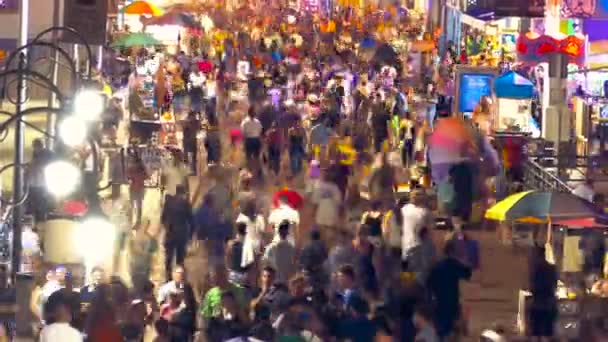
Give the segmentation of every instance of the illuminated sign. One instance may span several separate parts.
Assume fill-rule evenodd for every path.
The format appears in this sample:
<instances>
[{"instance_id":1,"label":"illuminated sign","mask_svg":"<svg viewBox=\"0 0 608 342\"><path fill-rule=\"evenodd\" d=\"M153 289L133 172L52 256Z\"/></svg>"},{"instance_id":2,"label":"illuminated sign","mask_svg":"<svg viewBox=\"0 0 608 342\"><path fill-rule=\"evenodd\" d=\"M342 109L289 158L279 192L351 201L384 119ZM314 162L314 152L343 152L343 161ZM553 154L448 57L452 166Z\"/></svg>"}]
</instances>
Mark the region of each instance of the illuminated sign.
<instances>
[{"instance_id":1,"label":"illuminated sign","mask_svg":"<svg viewBox=\"0 0 608 342\"><path fill-rule=\"evenodd\" d=\"M482 97L492 95L492 88L493 80L495 76L492 74L468 73L461 73L458 78L459 86L459 91L458 95L459 99L458 104L458 111L462 113L468 113L473 112Z\"/></svg>"}]
</instances>

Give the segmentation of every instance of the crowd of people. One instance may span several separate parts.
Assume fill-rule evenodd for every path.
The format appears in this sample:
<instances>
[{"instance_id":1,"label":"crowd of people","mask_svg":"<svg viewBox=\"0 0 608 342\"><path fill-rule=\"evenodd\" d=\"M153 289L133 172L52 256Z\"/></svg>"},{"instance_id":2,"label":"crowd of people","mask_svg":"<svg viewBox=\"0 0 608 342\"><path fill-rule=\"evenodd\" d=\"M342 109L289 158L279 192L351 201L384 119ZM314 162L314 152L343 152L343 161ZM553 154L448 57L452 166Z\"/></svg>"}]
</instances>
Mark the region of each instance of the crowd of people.
<instances>
[{"instance_id":1,"label":"crowd of people","mask_svg":"<svg viewBox=\"0 0 608 342\"><path fill-rule=\"evenodd\" d=\"M135 154L127 171L134 237L122 232L120 246L129 248L129 280L107 275L103 267L93 269L88 282L76 292L70 272L61 266L48 272L31 298L41 341L138 341L153 335L156 341L340 341L456 341L466 333L466 319L460 303L459 281L470 279L479 262L478 246L460 230L470 218L475 168L460 165L449 173L468 180L469 187L456 189L455 230L439 242L435 233L435 207L427 193L430 186L426 142L436 118L437 96L432 84L437 75L426 75L419 84L411 85L406 59L395 55L368 62L332 48L315 36L312 44L300 46L284 32L282 38L267 43L263 38L246 47L228 44L213 58L205 50L195 55L156 56L163 81L155 88L156 110L188 113L182 129L183 149L163 171L162 184L165 194L159 220L163 228L160 238L147 235L152 221L143 210L147 172L145 164ZM151 256L159 250L159 242L164 245L166 283L156 284L151 281ZM191 269L188 260L206 265L203 272ZM116 128L120 123L113 114L104 128ZM128 111L142 111L141 103L132 103L129 97ZM113 199L120 198L120 186L113 187ZM198 140L202 130L204 134L202 145Z\"/></svg>"}]
</instances>

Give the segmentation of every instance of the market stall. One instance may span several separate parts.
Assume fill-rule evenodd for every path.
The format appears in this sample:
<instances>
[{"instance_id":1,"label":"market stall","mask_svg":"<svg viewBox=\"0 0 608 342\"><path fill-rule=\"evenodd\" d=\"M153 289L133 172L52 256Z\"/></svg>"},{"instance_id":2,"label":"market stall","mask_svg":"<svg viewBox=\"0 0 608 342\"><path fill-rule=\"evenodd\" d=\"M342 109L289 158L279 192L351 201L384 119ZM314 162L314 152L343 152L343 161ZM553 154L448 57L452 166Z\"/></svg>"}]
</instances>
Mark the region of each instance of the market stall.
<instances>
[{"instance_id":1,"label":"market stall","mask_svg":"<svg viewBox=\"0 0 608 342\"><path fill-rule=\"evenodd\" d=\"M585 334L589 332L588 327L601 320L603 325L608 311L608 293L604 290L606 281L601 277L602 266L608 241L608 227L602 219L590 217L579 219L561 220L548 225L545 248L547 261L555 265L559 273L556 295L557 300L558 318L556 324L556 337L572 340L586 340L591 337ZM526 332L528 328L530 292L526 290L520 290L519 301L518 326L521 332Z\"/></svg>"},{"instance_id":2,"label":"market stall","mask_svg":"<svg viewBox=\"0 0 608 342\"><path fill-rule=\"evenodd\" d=\"M534 125L531 113L531 104L534 91L534 85L526 78L513 71L510 71L496 78L494 82L496 101L496 106L493 129L495 132L524 133L533 133L538 130Z\"/></svg>"}]
</instances>

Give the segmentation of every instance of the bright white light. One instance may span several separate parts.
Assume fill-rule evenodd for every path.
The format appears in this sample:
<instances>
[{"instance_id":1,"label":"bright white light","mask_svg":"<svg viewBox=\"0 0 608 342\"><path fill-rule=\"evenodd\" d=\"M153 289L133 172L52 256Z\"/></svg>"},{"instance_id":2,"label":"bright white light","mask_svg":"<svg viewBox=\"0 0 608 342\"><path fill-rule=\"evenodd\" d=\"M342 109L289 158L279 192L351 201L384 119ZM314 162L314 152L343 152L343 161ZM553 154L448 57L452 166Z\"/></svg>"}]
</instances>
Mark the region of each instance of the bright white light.
<instances>
[{"instance_id":1,"label":"bright white light","mask_svg":"<svg viewBox=\"0 0 608 342\"><path fill-rule=\"evenodd\" d=\"M85 142L87 135L87 126L83 120L74 116L70 116L63 119L60 123L58 129L60 137L64 144L70 147L76 147L81 145Z\"/></svg>"},{"instance_id":2,"label":"bright white light","mask_svg":"<svg viewBox=\"0 0 608 342\"><path fill-rule=\"evenodd\" d=\"M88 90L83 90L78 93L75 98L74 103L74 114L84 120L89 121L93 121L98 120L104 109L105 103L102 93L98 91Z\"/></svg>"},{"instance_id":3,"label":"bright white light","mask_svg":"<svg viewBox=\"0 0 608 342\"><path fill-rule=\"evenodd\" d=\"M46 166L44 170L44 178L47 190L53 195L60 198L65 197L75 192L80 184L81 178L81 171L72 163L65 161L55 161Z\"/></svg>"},{"instance_id":4,"label":"bright white light","mask_svg":"<svg viewBox=\"0 0 608 342\"><path fill-rule=\"evenodd\" d=\"M77 229L75 234L73 243L77 248L79 254L83 256L85 265L92 265L102 263L113 256L116 237L116 229L114 225L106 219L99 217L91 217L82 222Z\"/></svg>"}]
</instances>

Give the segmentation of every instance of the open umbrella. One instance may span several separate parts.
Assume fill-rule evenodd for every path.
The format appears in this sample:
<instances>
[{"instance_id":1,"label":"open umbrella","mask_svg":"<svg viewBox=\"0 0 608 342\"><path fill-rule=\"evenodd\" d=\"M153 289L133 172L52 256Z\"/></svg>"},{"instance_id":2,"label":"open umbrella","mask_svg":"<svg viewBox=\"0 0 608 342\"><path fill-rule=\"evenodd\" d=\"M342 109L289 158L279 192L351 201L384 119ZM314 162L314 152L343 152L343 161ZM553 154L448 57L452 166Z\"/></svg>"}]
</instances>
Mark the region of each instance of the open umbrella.
<instances>
[{"instance_id":1,"label":"open umbrella","mask_svg":"<svg viewBox=\"0 0 608 342\"><path fill-rule=\"evenodd\" d=\"M527 191L514 194L497 203L486 211L485 217L489 219L503 221L512 221L527 217L532 217L545 220L560 220L601 216L601 213L592 203L570 193L539 191Z\"/></svg>"},{"instance_id":2,"label":"open umbrella","mask_svg":"<svg viewBox=\"0 0 608 342\"><path fill-rule=\"evenodd\" d=\"M162 15L163 11L156 6L145 1L134 1L134 2L124 7L121 11L125 14L143 15L158 16Z\"/></svg>"},{"instance_id":3,"label":"open umbrella","mask_svg":"<svg viewBox=\"0 0 608 342\"><path fill-rule=\"evenodd\" d=\"M127 35L120 38L111 44L112 47L126 47L141 46L145 46L160 45L161 42L149 34L145 33L138 32L136 33L131 33Z\"/></svg>"},{"instance_id":4,"label":"open umbrella","mask_svg":"<svg viewBox=\"0 0 608 342\"><path fill-rule=\"evenodd\" d=\"M605 217L588 217L584 218L564 220L560 220L552 223L556 225L564 226L570 228L604 228L608 227L608 222Z\"/></svg>"},{"instance_id":5,"label":"open umbrella","mask_svg":"<svg viewBox=\"0 0 608 342\"><path fill-rule=\"evenodd\" d=\"M298 192L285 188L279 191L278 191L273 195L272 199L272 203L274 207L278 207L280 199L284 197L287 201L289 206L294 209L298 209L302 207L303 203L303 198Z\"/></svg>"},{"instance_id":6,"label":"open umbrella","mask_svg":"<svg viewBox=\"0 0 608 342\"><path fill-rule=\"evenodd\" d=\"M440 118L435 124L435 127L429 139L429 146L447 148L445 149L454 150L461 149L462 145L469 143L473 140L472 131L462 119L456 117Z\"/></svg>"},{"instance_id":7,"label":"open umbrella","mask_svg":"<svg viewBox=\"0 0 608 342\"><path fill-rule=\"evenodd\" d=\"M194 17L188 14L180 12L175 11L171 11L161 16L151 18L145 21L145 25L152 25L163 26L172 25L186 27L198 27L199 25Z\"/></svg>"}]
</instances>

